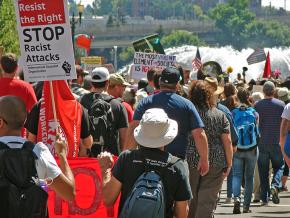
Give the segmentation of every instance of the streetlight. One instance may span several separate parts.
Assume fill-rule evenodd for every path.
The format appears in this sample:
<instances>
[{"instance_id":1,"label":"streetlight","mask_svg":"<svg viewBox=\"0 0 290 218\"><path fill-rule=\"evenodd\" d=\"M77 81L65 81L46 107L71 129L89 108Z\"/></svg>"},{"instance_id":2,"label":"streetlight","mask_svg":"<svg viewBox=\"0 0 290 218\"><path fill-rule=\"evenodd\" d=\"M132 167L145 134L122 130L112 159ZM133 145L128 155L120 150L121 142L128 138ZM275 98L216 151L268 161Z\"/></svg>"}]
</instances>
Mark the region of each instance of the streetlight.
<instances>
[{"instance_id":1,"label":"streetlight","mask_svg":"<svg viewBox=\"0 0 290 218\"><path fill-rule=\"evenodd\" d=\"M75 45L74 38L76 25L78 22L80 26L81 25L82 15L84 11L84 5L81 4L81 0L78 5L77 3L77 10L79 14L79 17L77 18L75 18L74 10L72 13L71 24L72 39L73 47L74 54L75 52ZM70 10L71 6L69 3L69 8Z\"/></svg>"},{"instance_id":2,"label":"streetlight","mask_svg":"<svg viewBox=\"0 0 290 218\"><path fill-rule=\"evenodd\" d=\"M114 65L116 72L117 70L117 48L119 47L115 46L113 47L114 49Z\"/></svg>"}]
</instances>

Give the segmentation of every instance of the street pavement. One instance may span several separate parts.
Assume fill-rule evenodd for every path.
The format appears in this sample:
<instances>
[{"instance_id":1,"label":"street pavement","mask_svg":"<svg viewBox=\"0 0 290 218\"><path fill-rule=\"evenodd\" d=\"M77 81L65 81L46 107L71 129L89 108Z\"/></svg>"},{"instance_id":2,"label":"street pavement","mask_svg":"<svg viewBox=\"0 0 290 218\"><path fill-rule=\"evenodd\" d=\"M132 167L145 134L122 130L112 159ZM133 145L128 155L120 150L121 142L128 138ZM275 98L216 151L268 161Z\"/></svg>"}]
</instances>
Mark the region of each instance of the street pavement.
<instances>
[{"instance_id":1,"label":"street pavement","mask_svg":"<svg viewBox=\"0 0 290 218\"><path fill-rule=\"evenodd\" d=\"M252 213L240 214L233 214L233 203L231 204L224 204L223 202L225 201L226 195L226 181L224 181L222 189L221 198L218 204L217 209L215 212L215 218L247 218L251 217L260 218L290 218L290 180L287 181L287 185L289 188L289 192L283 192L279 193L280 200L280 204L274 204L270 201L268 206L262 206L261 208L261 203L252 203L251 206ZM242 204L241 206L241 213L242 211Z\"/></svg>"}]
</instances>

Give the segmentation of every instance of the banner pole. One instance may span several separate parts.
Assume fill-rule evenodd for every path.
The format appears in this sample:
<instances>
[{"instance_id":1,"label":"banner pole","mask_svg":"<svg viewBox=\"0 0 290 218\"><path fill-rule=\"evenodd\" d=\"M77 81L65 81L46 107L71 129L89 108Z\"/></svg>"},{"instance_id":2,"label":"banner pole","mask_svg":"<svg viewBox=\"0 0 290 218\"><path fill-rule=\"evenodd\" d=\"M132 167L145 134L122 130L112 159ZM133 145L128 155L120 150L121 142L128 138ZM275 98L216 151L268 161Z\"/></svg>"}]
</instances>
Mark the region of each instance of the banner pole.
<instances>
[{"instance_id":1,"label":"banner pole","mask_svg":"<svg viewBox=\"0 0 290 218\"><path fill-rule=\"evenodd\" d=\"M53 88L52 81L49 81L50 89L51 98L52 102L52 107L53 111L54 121L56 124L58 123L57 118L56 112L55 101ZM57 135L59 132L59 128L57 127L59 127L57 124L56 131Z\"/></svg>"}]
</instances>

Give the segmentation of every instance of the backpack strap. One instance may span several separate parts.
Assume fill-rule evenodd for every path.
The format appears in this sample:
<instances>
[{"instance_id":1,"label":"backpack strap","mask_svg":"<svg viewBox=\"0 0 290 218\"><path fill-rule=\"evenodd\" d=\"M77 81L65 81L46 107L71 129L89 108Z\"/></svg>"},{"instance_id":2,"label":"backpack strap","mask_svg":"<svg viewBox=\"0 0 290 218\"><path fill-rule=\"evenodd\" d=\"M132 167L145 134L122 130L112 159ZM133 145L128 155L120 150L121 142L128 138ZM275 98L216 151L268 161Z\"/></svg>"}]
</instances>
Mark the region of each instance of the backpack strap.
<instances>
[{"instance_id":1,"label":"backpack strap","mask_svg":"<svg viewBox=\"0 0 290 218\"><path fill-rule=\"evenodd\" d=\"M10 147L6 144L0 141L0 150L5 149L10 149Z\"/></svg>"},{"instance_id":2,"label":"backpack strap","mask_svg":"<svg viewBox=\"0 0 290 218\"><path fill-rule=\"evenodd\" d=\"M22 149L26 149L32 151L32 153L35 159L38 159L37 155L33 152L33 150L35 146L35 144L29 141L25 141L25 142L22 147Z\"/></svg>"}]
</instances>

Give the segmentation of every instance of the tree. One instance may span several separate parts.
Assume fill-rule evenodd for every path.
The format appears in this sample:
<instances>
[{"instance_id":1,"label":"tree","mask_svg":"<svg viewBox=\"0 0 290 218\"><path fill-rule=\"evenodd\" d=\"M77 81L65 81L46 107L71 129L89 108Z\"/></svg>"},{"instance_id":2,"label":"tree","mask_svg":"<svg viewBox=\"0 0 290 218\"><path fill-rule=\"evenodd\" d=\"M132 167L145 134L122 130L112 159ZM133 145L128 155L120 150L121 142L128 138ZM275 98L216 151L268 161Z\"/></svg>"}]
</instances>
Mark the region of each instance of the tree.
<instances>
[{"instance_id":1,"label":"tree","mask_svg":"<svg viewBox=\"0 0 290 218\"><path fill-rule=\"evenodd\" d=\"M225 42L234 46L234 47L239 49L245 47L248 39L247 30L248 25L255 21L255 16L248 8L248 0L230 0L228 4L219 4L209 12L210 17L215 21L216 25L221 31L219 40Z\"/></svg>"},{"instance_id":2,"label":"tree","mask_svg":"<svg viewBox=\"0 0 290 218\"><path fill-rule=\"evenodd\" d=\"M172 31L172 33L162 38L161 43L162 44L164 48L175 47L185 45L191 45L202 46L206 45L206 43L200 39L199 40L198 36L190 32L183 30L179 30L175 31Z\"/></svg>"},{"instance_id":3,"label":"tree","mask_svg":"<svg viewBox=\"0 0 290 218\"><path fill-rule=\"evenodd\" d=\"M16 19L14 7L13 2L12 0L2 0L2 2L0 5L0 45L4 46L5 52L12 52L16 54L20 53L19 45L18 36L16 25Z\"/></svg>"}]
</instances>

